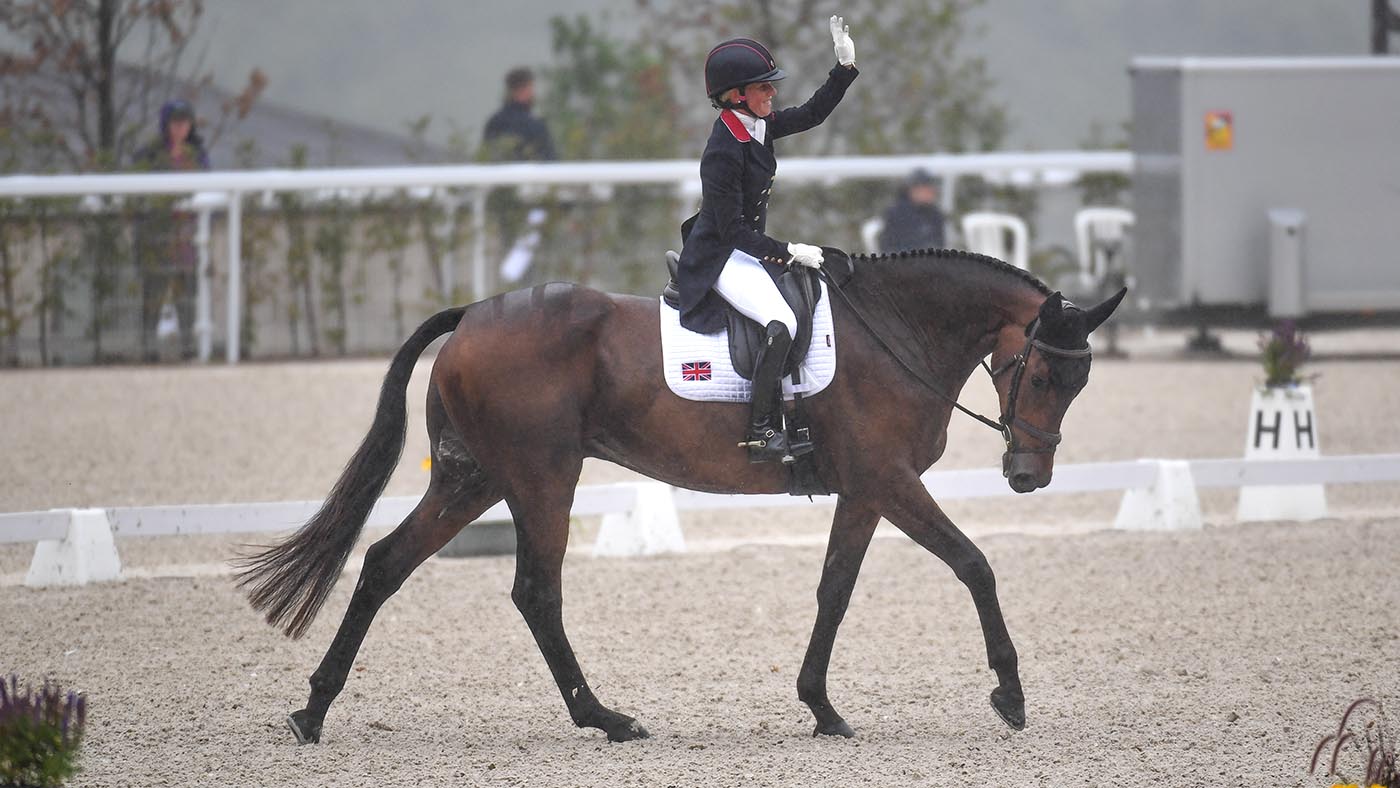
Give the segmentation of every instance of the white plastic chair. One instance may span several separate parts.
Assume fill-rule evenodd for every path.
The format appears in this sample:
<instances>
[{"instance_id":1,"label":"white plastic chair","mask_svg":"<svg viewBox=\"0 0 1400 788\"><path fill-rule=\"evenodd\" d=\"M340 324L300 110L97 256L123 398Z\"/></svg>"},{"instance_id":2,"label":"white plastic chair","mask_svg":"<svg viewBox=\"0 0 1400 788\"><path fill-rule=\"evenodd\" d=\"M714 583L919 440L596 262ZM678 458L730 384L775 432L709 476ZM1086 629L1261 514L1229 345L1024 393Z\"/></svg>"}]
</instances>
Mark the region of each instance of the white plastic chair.
<instances>
[{"instance_id":1,"label":"white plastic chair","mask_svg":"<svg viewBox=\"0 0 1400 788\"><path fill-rule=\"evenodd\" d=\"M883 217L877 216L866 220L860 225L860 234L866 251L870 253L877 253L881 251L879 244L879 237L884 228Z\"/></svg>"},{"instance_id":2,"label":"white plastic chair","mask_svg":"<svg viewBox=\"0 0 1400 788\"><path fill-rule=\"evenodd\" d=\"M1081 280L1089 287L1098 282L1108 273L1110 254L1104 243L1117 245L1121 255L1121 246L1126 239L1127 229L1135 224L1135 214L1127 209L1111 207L1090 207L1079 210L1076 214L1074 221Z\"/></svg>"},{"instance_id":3,"label":"white plastic chair","mask_svg":"<svg viewBox=\"0 0 1400 788\"><path fill-rule=\"evenodd\" d=\"M990 212L976 212L965 214L961 219L961 229L965 245L969 251L994 257L1010 263L1023 270L1028 270L1029 260L1029 236L1027 224L1016 215Z\"/></svg>"}]
</instances>

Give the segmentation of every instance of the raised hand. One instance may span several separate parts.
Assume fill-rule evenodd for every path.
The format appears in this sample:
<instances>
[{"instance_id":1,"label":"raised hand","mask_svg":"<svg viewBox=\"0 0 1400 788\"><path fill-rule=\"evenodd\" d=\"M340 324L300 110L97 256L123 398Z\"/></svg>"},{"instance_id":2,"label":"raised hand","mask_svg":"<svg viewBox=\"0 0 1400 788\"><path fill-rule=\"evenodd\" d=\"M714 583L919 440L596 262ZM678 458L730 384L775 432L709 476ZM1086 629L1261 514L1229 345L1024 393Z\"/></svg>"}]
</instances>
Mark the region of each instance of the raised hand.
<instances>
[{"instance_id":1,"label":"raised hand","mask_svg":"<svg viewBox=\"0 0 1400 788\"><path fill-rule=\"evenodd\" d=\"M852 66L855 61L855 46L849 35L849 29L841 16L833 15L830 19L830 28L835 47L835 52L838 62L844 66Z\"/></svg>"}]
</instances>

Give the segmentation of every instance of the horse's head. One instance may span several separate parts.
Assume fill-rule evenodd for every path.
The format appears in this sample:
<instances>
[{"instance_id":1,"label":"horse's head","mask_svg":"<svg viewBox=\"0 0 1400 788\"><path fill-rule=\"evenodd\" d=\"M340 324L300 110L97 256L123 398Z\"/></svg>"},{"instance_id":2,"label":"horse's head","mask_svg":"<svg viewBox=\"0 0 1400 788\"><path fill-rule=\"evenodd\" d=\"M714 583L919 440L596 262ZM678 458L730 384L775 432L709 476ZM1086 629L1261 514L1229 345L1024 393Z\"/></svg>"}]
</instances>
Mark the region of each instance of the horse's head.
<instances>
[{"instance_id":1,"label":"horse's head","mask_svg":"<svg viewBox=\"0 0 1400 788\"><path fill-rule=\"evenodd\" d=\"M1126 288L1089 310L1080 309L1057 292L1044 299L1035 318L1027 326L1007 325L1001 332L992 355L992 374L1001 404L1001 424L1008 447L1003 459L1003 472L1013 490L1024 493L1046 486L1052 478L1055 448L1061 440L1060 425L1068 407L1087 382L1091 358L1087 337L1112 314L1126 293Z\"/></svg>"}]
</instances>

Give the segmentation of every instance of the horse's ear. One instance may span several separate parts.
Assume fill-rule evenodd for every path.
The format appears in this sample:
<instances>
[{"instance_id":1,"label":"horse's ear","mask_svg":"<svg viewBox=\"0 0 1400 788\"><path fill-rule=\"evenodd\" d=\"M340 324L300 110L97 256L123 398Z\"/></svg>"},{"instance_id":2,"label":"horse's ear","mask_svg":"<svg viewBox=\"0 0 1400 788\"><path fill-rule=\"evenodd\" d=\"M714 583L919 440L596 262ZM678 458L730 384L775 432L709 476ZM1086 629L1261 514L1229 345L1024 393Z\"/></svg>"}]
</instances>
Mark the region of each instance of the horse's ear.
<instances>
[{"instance_id":1,"label":"horse's ear","mask_svg":"<svg viewBox=\"0 0 1400 788\"><path fill-rule=\"evenodd\" d=\"M1050 295L1046 297L1039 310L1039 315L1042 320L1053 320L1059 316L1063 309L1063 305L1065 301L1063 294L1059 291L1055 291Z\"/></svg>"},{"instance_id":2,"label":"horse's ear","mask_svg":"<svg viewBox=\"0 0 1400 788\"><path fill-rule=\"evenodd\" d=\"M1114 295L1097 305L1089 309L1086 314L1086 328L1090 333L1096 329L1114 312L1126 294L1128 288L1124 287Z\"/></svg>"}]
</instances>

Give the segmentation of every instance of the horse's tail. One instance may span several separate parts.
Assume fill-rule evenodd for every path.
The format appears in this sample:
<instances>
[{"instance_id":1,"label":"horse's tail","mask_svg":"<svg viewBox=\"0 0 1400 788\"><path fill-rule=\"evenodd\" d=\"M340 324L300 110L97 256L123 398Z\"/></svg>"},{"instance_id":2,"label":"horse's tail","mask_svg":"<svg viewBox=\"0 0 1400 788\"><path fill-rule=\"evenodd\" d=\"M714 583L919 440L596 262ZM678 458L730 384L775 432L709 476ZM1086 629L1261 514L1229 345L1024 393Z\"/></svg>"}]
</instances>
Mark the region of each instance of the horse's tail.
<instances>
[{"instance_id":1,"label":"horse's tail","mask_svg":"<svg viewBox=\"0 0 1400 788\"><path fill-rule=\"evenodd\" d=\"M395 354L383 383L373 424L318 512L293 535L261 552L239 560L238 586L246 588L253 608L265 612L268 623L282 628L289 637L299 638L311 624L340 575L373 506L396 467L404 445L407 424L405 391L417 359L432 341L455 328L466 307L444 310L426 320Z\"/></svg>"}]
</instances>

